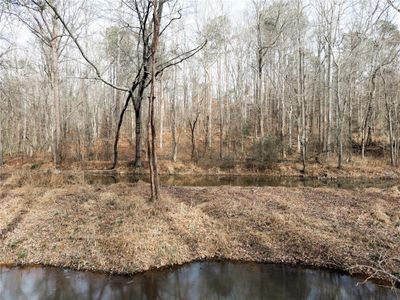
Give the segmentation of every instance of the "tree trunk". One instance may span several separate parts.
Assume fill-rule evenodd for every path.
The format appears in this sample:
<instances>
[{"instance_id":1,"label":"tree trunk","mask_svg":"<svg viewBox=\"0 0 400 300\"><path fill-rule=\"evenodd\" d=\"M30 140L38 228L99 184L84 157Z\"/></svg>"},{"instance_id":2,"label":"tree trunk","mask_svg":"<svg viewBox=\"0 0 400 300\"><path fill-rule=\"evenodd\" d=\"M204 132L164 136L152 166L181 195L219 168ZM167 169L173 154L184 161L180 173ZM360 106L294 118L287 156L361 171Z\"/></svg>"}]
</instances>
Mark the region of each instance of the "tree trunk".
<instances>
[{"instance_id":1,"label":"tree trunk","mask_svg":"<svg viewBox=\"0 0 400 300\"><path fill-rule=\"evenodd\" d=\"M51 65L50 72L52 88L53 103L54 107L53 118L54 126L53 149L53 160L56 168L58 167L61 161L61 130L62 132L61 123L61 115L59 81L59 48L58 50L59 35L60 33L58 20L56 16L52 16L52 34L51 32L52 39L50 45L50 53Z\"/></svg>"},{"instance_id":2,"label":"tree trunk","mask_svg":"<svg viewBox=\"0 0 400 300\"><path fill-rule=\"evenodd\" d=\"M177 146L178 148L177 142L176 121L176 95L177 75L177 71L175 67L174 70L173 76L174 84L173 93L171 101L171 118L172 116L171 125L172 140L171 145L172 146L171 153L171 158L173 162L176 162L177 158Z\"/></svg>"},{"instance_id":3,"label":"tree trunk","mask_svg":"<svg viewBox=\"0 0 400 300\"><path fill-rule=\"evenodd\" d=\"M368 140L368 136L370 135L370 129L369 122L371 117L372 111L372 102L375 94L376 86L376 81L375 81L377 73L379 70L377 67L373 73L370 80L370 90L368 94L368 105L366 114L363 122L362 129L362 138L361 142L362 148L362 159L366 158L365 157L365 150L366 144Z\"/></svg>"},{"instance_id":4,"label":"tree trunk","mask_svg":"<svg viewBox=\"0 0 400 300\"><path fill-rule=\"evenodd\" d=\"M206 80L205 89L206 95L205 97L207 102L208 108L207 106L208 111L206 120L207 122L206 127L207 125L206 132L206 146L205 153L209 152L210 157L212 154L212 150L211 152L212 146L212 98L210 86L211 84L209 72L208 68L208 64L205 71L206 73Z\"/></svg>"},{"instance_id":5,"label":"tree trunk","mask_svg":"<svg viewBox=\"0 0 400 300\"><path fill-rule=\"evenodd\" d=\"M196 139L195 132L198 119L198 116L196 116L196 118L193 122L189 121L189 124L191 132L191 141L192 145L191 158L193 160L197 159L198 153L197 154Z\"/></svg>"},{"instance_id":6,"label":"tree trunk","mask_svg":"<svg viewBox=\"0 0 400 300\"><path fill-rule=\"evenodd\" d=\"M120 130L123 122L123 118L128 106L131 99L132 95L130 92L126 100L123 108L120 114L120 115L117 126L114 144L114 156L113 162L112 169L115 169L116 166L118 161L118 145L120 134Z\"/></svg>"},{"instance_id":7,"label":"tree trunk","mask_svg":"<svg viewBox=\"0 0 400 300\"><path fill-rule=\"evenodd\" d=\"M135 157L134 166L138 168L142 167L142 156L141 158L142 150L142 114L141 103L139 106L134 108L135 112Z\"/></svg>"},{"instance_id":8,"label":"tree trunk","mask_svg":"<svg viewBox=\"0 0 400 300\"><path fill-rule=\"evenodd\" d=\"M258 119L258 125L261 139L263 139L264 135L264 113L262 97L262 75L263 71L262 62L262 56L261 52L259 55L260 55L258 64L257 83L257 104L259 112Z\"/></svg>"},{"instance_id":9,"label":"tree trunk","mask_svg":"<svg viewBox=\"0 0 400 300\"><path fill-rule=\"evenodd\" d=\"M338 134L337 144L338 150L338 169L340 169L342 168L343 156L343 151L342 136L342 132L340 129L340 132Z\"/></svg>"},{"instance_id":10,"label":"tree trunk","mask_svg":"<svg viewBox=\"0 0 400 300\"><path fill-rule=\"evenodd\" d=\"M219 58L218 57L217 65L218 71L217 69L218 75L218 91L219 111L219 133L220 137L219 144L219 156L221 160L223 157L223 138L224 140L223 131L223 121L224 123L223 116L223 105L221 81L222 81L221 66L221 62Z\"/></svg>"},{"instance_id":11,"label":"tree trunk","mask_svg":"<svg viewBox=\"0 0 400 300\"><path fill-rule=\"evenodd\" d=\"M297 19L298 33L297 37L298 49L298 94L301 113L301 156L303 168L302 172L304 173L306 170L306 139L307 139L306 132L307 128L306 127L307 124L306 119L306 111L305 94L304 71L304 60L303 47L301 38L300 21L300 11L302 8L302 1L298 0L297 5L298 18Z\"/></svg>"},{"instance_id":12,"label":"tree trunk","mask_svg":"<svg viewBox=\"0 0 400 300\"><path fill-rule=\"evenodd\" d=\"M328 156L330 156L332 150L331 147L332 121L332 100L331 79L331 67L332 55L331 40L332 30L330 25L329 34L329 41L327 47L328 47L327 62L326 86L327 100L327 115L328 121L327 119L326 140L326 151Z\"/></svg>"},{"instance_id":13,"label":"tree trunk","mask_svg":"<svg viewBox=\"0 0 400 300\"><path fill-rule=\"evenodd\" d=\"M336 112L335 110L336 122L336 136L337 158L337 168L340 169L342 168L343 158L343 143L342 138L343 120L343 109L342 109L340 92L341 88L339 79L340 77L340 66L337 61L338 58L334 58L333 61L334 70L332 78L333 84L332 82L335 98L335 104Z\"/></svg>"},{"instance_id":14,"label":"tree trunk","mask_svg":"<svg viewBox=\"0 0 400 300\"><path fill-rule=\"evenodd\" d=\"M353 100L355 97L355 86L354 79L352 79L352 81L350 85L350 89L348 103L348 161L351 162L352 160L353 145L352 134L353 127L352 126L353 119L352 116L353 110L352 106ZM354 78L354 76L351 77Z\"/></svg>"},{"instance_id":15,"label":"tree trunk","mask_svg":"<svg viewBox=\"0 0 400 300\"><path fill-rule=\"evenodd\" d=\"M160 103L160 128L159 141L160 149L164 148L163 147L163 143L164 127L164 96L163 83L163 79L161 75L160 80L160 91L159 95L160 95L159 99Z\"/></svg>"},{"instance_id":16,"label":"tree trunk","mask_svg":"<svg viewBox=\"0 0 400 300\"><path fill-rule=\"evenodd\" d=\"M386 83L385 79L382 74L383 87L384 91L383 90L384 96L385 106L386 110L388 126L389 139L390 151L391 166L395 166L396 162L395 155L395 145L393 127L393 120L392 105L389 101L386 89Z\"/></svg>"},{"instance_id":17,"label":"tree trunk","mask_svg":"<svg viewBox=\"0 0 400 300\"><path fill-rule=\"evenodd\" d=\"M286 96L286 81L284 78L282 85L282 94L280 98L281 98L281 129L280 133L281 141L281 151L282 159L285 159L286 157L285 144L285 140L286 112L285 102Z\"/></svg>"},{"instance_id":18,"label":"tree trunk","mask_svg":"<svg viewBox=\"0 0 400 300\"><path fill-rule=\"evenodd\" d=\"M303 76L304 70L304 65L303 59L304 61L304 55L301 49L299 53L300 57L300 64L301 86L301 119L302 123L301 125L302 129L301 144L302 145L301 150L302 157L303 171L304 172L306 171L306 167L307 147L307 127L306 112L305 93L304 74Z\"/></svg>"},{"instance_id":19,"label":"tree trunk","mask_svg":"<svg viewBox=\"0 0 400 300\"><path fill-rule=\"evenodd\" d=\"M4 162L3 157L3 134L1 120L0 121L0 167L3 166Z\"/></svg>"},{"instance_id":20,"label":"tree trunk","mask_svg":"<svg viewBox=\"0 0 400 300\"><path fill-rule=\"evenodd\" d=\"M291 153L293 144L293 136L292 132L293 122L293 105L294 104L290 103L289 112L289 116L288 133L288 137L289 141L288 144L289 148L289 152Z\"/></svg>"},{"instance_id":21,"label":"tree trunk","mask_svg":"<svg viewBox=\"0 0 400 300\"><path fill-rule=\"evenodd\" d=\"M158 45L160 28L160 23L162 12L162 6L164 2L161 2L159 7L159 0L153 0L153 29L151 49L151 82L150 89L148 127L147 135L148 137L148 157L150 169L151 201L155 201L160 199L159 186L159 180L157 160L156 147L156 135L154 115L155 90L156 78L156 57Z\"/></svg>"},{"instance_id":22,"label":"tree trunk","mask_svg":"<svg viewBox=\"0 0 400 300\"><path fill-rule=\"evenodd\" d=\"M319 105L318 126L318 144L319 148L318 151L322 151L323 150L324 140L324 116L325 94L323 89L324 83L324 74L323 70L321 54L322 52L322 43L321 38L319 38L318 47L318 61L319 65L318 84L318 91Z\"/></svg>"},{"instance_id":23,"label":"tree trunk","mask_svg":"<svg viewBox=\"0 0 400 300\"><path fill-rule=\"evenodd\" d=\"M394 130L394 138L393 136L394 144L393 142L394 154L395 166L398 166L398 127L399 127L397 123L396 124L395 122L393 132ZM398 95L394 96L396 97L394 108L394 119L397 120L398 120Z\"/></svg>"}]
</instances>

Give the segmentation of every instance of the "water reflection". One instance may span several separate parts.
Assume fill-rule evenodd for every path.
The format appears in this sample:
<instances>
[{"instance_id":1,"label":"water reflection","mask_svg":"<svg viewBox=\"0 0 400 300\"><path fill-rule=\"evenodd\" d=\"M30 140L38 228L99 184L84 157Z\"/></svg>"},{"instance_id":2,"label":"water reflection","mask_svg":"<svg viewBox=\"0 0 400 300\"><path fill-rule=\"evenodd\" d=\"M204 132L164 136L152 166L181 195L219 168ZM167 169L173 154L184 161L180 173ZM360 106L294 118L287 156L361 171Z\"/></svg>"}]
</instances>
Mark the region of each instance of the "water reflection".
<instances>
[{"instance_id":1,"label":"water reflection","mask_svg":"<svg viewBox=\"0 0 400 300\"><path fill-rule=\"evenodd\" d=\"M335 180L327 179L306 178L296 177L276 177L265 175L241 175L237 176L229 175L162 175L160 178L162 184L170 186L197 186L201 187L229 185L232 186L256 186L260 187L265 186L280 187L325 187L345 189L360 189L373 187L376 188L385 189L400 185L399 181L395 179L367 179L369 178L353 179L343 178ZM86 172L83 177L87 183L93 185L108 185L121 182L130 183L135 183L140 180L148 182L148 175L127 174L121 175L116 173L102 172L104 173L90 172ZM10 174L0 173L0 182L6 181Z\"/></svg>"},{"instance_id":2,"label":"water reflection","mask_svg":"<svg viewBox=\"0 0 400 300\"><path fill-rule=\"evenodd\" d=\"M394 291L387 288L380 287L372 283L357 285L357 280L348 276L322 271L294 268L282 265L251 264L213 263L195 263L173 270L155 271L131 277L115 276L71 271L53 268L9 269L0 269L0 300L17 299L144 299L148 300L159 299L311 299L397 299Z\"/></svg>"},{"instance_id":3,"label":"water reflection","mask_svg":"<svg viewBox=\"0 0 400 300\"><path fill-rule=\"evenodd\" d=\"M256 176L226 176L204 175L163 175L160 179L162 184L172 186L219 186L223 185L240 186L271 186L276 187L280 186L287 187L327 187L347 189L364 188L374 187L377 188L388 188L399 185L399 181L392 179L344 179L332 180L326 179L324 180L312 178L288 177L275 177L262 175ZM106 185L121 182L133 183L142 180L148 182L148 176L144 175L126 175L85 173L85 180L90 184Z\"/></svg>"}]
</instances>

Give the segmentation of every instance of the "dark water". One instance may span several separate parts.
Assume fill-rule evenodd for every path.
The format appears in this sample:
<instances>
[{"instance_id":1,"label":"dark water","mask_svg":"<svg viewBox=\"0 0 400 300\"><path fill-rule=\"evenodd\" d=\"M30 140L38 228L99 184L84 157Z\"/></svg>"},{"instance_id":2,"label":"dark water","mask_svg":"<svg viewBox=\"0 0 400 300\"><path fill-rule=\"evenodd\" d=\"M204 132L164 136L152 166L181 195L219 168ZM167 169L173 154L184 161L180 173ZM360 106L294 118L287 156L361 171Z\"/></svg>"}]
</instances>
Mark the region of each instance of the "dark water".
<instances>
[{"instance_id":1,"label":"dark water","mask_svg":"<svg viewBox=\"0 0 400 300\"><path fill-rule=\"evenodd\" d=\"M348 276L330 272L289 267L282 265L252 264L218 263L211 262L207 263L194 263L177 269L149 272L131 277L111 276L86 272L78 272L54 268L6 269L0 269L0 300L17 299L183 299L309 299L397 299L395 291L388 288L378 286L372 283L358 284L359 280Z\"/></svg>"},{"instance_id":2,"label":"dark water","mask_svg":"<svg viewBox=\"0 0 400 300\"><path fill-rule=\"evenodd\" d=\"M240 186L266 186L301 187L327 187L347 189L364 188L372 187L385 189L395 186L400 185L400 181L392 179L340 179L336 180L293 177L275 177L262 175L256 176L229 176L207 175L166 175L160 177L161 183L165 185L176 186L219 186L223 185ZM112 184L120 182L126 182L133 183L142 180L148 182L148 175L124 175L85 173L85 180L90 184L98 184L103 185Z\"/></svg>"},{"instance_id":3,"label":"dark water","mask_svg":"<svg viewBox=\"0 0 400 300\"><path fill-rule=\"evenodd\" d=\"M345 189L351 189L376 188L385 189L400 185L400 181L395 179L367 179L369 178L355 179L341 178L336 180L328 179L305 178L299 177L277 177L265 175L241 175L237 176L229 175L161 175L160 180L163 185L174 186L196 186L200 187L228 185L233 186L256 186L260 187L265 186L280 187L325 187ZM121 182L130 183L134 183L140 180L148 182L148 175L126 174L121 175L113 173L106 173L86 172L83 177L88 184L97 185L108 185ZM0 173L0 182L5 180L11 175L4 173ZM72 173L71 180L75 176Z\"/></svg>"}]
</instances>

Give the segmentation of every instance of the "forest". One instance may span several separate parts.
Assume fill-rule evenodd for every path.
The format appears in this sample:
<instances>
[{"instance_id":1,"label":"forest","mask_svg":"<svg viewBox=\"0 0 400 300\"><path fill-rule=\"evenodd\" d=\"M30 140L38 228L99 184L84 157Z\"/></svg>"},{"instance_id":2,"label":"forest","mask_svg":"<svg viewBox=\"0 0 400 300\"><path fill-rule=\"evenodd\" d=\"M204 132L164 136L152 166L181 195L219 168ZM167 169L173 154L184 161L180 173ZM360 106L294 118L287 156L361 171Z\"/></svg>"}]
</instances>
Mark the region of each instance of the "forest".
<instances>
[{"instance_id":1,"label":"forest","mask_svg":"<svg viewBox=\"0 0 400 300\"><path fill-rule=\"evenodd\" d=\"M296 295L301 299L400 299L400 0L0 0L0 299L69 299L124 299L136 294L138 299L292 299ZM53 276L63 283L53 288ZM265 290L263 282L273 282Z\"/></svg>"},{"instance_id":2,"label":"forest","mask_svg":"<svg viewBox=\"0 0 400 300\"><path fill-rule=\"evenodd\" d=\"M239 162L258 168L289 157L301 162L305 171L309 162L323 162L326 157L334 157L338 168L352 161L353 156L384 158L387 164L398 165L399 131L398 105L400 36L399 29L399 8L391 1L316 1L249 1L232 13L225 1L182 3L174 1L161 1L159 45L156 58L154 90L154 126L157 133L155 147L162 159L176 161L223 160L226 166ZM115 167L118 158L139 167L147 156L146 140L151 76L149 76L151 45L151 8L146 1L75 1L2 1L1 14L0 165L14 158L29 158L33 161L52 161L56 166L73 162L108 161L110 167Z\"/></svg>"}]
</instances>

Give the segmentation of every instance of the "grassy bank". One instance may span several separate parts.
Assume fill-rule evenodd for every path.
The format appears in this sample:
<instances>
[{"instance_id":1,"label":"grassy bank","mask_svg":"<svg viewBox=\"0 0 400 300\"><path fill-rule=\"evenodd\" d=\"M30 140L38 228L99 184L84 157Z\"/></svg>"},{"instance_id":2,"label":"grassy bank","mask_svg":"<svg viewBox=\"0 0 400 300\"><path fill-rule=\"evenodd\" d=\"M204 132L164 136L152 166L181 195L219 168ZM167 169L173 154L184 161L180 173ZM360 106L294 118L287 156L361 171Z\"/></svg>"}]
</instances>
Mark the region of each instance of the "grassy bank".
<instances>
[{"instance_id":1,"label":"grassy bank","mask_svg":"<svg viewBox=\"0 0 400 300\"><path fill-rule=\"evenodd\" d=\"M163 200L159 203L148 203L148 185L142 182L135 184L117 184L105 187L84 185L79 175L67 182L60 176L13 176L0 185L0 264L41 264L117 273L130 273L197 260L214 258L250 261L290 263L360 272L380 278L390 279L390 275L398 276L400 272L400 191L396 188L385 190L370 189L357 191L303 188L259 188L223 187L203 188L163 187L162 192Z\"/></svg>"},{"instance_id":2,"label":"grassy bank","mask_svg":"<svg viewBox=\"0 0 400 300\"><path fill-rule=\"evenodd\" d=\"M260 175L286 177L304 177L328 179L345 178L385 178L400 179L400 167L391 167L386 158L366 157L364 160L357 156L353 157L352 162L346 162L341 169L337 169L337 162L334 157L326 158L321 162L310 160L307 165L305 174L302 172L303 166L298 160L298 156L293 156L284 161L278 161L270 164L250 165L243 161L235 161L227 159L216 159L204 158L194 162L190 160L180 160L173 162L169 159L159 159L159 170L161 175ZM23 158L8 159L6 164L0 168L0 173L10 173L22 171L43 171L55 169L51 160L46 160ZM61 170L75 172L84 171L91 171L95 172L109 170L111 166L111 161L92 161L84 162L68 161L61 164ZM115 171L118 173L131 173L135 172L144 174L148 173L147 162L143 162L143 168L136 169L132 167L132 163L127 161L120 161Z\"/></svg>"}]
</instances>

